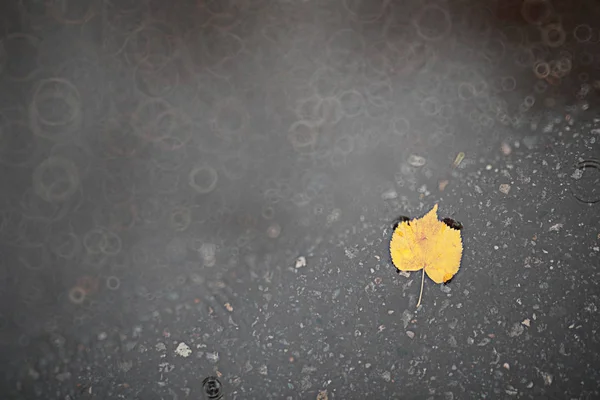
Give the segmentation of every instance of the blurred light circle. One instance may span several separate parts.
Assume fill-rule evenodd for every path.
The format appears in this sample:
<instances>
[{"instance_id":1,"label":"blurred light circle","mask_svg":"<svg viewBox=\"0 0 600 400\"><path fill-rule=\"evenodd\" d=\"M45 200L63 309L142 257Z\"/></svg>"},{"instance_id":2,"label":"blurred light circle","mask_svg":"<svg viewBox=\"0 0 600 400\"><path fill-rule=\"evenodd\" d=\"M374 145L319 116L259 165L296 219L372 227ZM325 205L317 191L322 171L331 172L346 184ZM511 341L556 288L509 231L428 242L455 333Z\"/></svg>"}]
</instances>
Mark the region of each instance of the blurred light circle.
<instances>
[{"instance_id":1,"label":"blurred light circle","mask_svg":"<svg viewBox=\"0 0 600 400\"><path fill-rule=\"evenodd\" d=\"M560 24L555 23L549 24L541 28L541 32L542 38L543 43L550 47L554 48L559 47L565 43L566 38L566 34L563 28Z\"/></svg>"},{"instance_id":2,"label":"blurred light circle","mask_svg":"<svg viewBox=\"0 0 600 400\"><path fill-rule=\"evenodd\" d=\"M360 0L343 0L344 7L351 17L361 23L371 23L376 21L381 18L386 10L390 5L389 1L383 0L372 0L368 1Z\"/></svg>"},{"instance_id":3,"label":"blurred light circle","mask_svg":"<svg viewBox=\"0 0 600 400\"><path fill-rule=\"evenodd\" d=\"M547 77L550 73L550 67L548 63L544 61L539 60L534 64L533 69L535 74L538 78L543 79Z\"/></svg>"},{"instance_id":4,"label":"blurred light circle","mask_svg":"<svg viewBox=\"0 0 600 400\"><path fill-rule=\"evenodd\" d=\"M78 305L83 303L86 297L86 293L84 289L78 286L74 286L76 287L71 288L69 292L69 300L73 303Z\"/></svg>"},{"instance_id":5,"label":"blurred light circle","mask_svg":"<svg viewBox=\"0 0 600 400\"><path fill-rule=\"evenodd\" d=\"M348 90L343 92L338 96L340 101L341 107L342 112L346 117L351 118L355 117L363 113L364 107L364 96L359 92L355 90Z\"/></svg>"},{"instance_id":6,"label":"blurred light circle","mask_svg":"<svg viewBox=\"0 0 600 400\"><path fill-rule=\"evenodd\" d=\"M29 109L29 115L31 130L38 136L55 141L60 141L68 138L80 128L83 120L81 98L78 89L70 82L61 78L50 78L40 81L35 90L33 96Z\"/></svg>"},{"instance_id":7,"label":"blurred light circle","mask_svg":"<svg viewBox=\"0 0 600 400\"><path fill-rule=\"evenodd\" d=\"M516 82L515 78L511 76L506 76L508 77L502 77L501 80L501 84L502 90L506 91L507 92L513 91L516 87Z\"/></svg>"},{"instance_id":8,"label":"blurred light circle","mask_svg":"<svg viewBox=\"0 0 600 400\"><path fill-rule=\"evenodd\" d=\"M525 0L522 4L521 9L521 13L524 19L529 23L535 25L541 25L548 21L551 17L554 12L551 2L548 0Z\"/></svg>"},{"instance_id":9,"label":"blurred light circle","mask_svg":"<svg viewBox=\"0 0 600 400\"><path fill-rule=\"evenodd\" d=\"M452 22L450 18L450 15L446 9L434 4L429 4L421 9L413 20L413 22L416 27L418 35L422 38L429 41L436 41L442 39L447 38L452 29Z\"/></svg>"},{"instance_id":10,"label":"blurred light circle","mask_svg":"<svg viewBox=\"0 0 600 400\"><path fill-rule=\"evenodd\" d=\"M35 193L43 199L49 202L58 202L65 201L74 194L79 186L80 182L79 174L76 166L70 161L62 158L54 157L50 157L43 161L33 172L33 185Z\"/></svg>"},{"instance_id":11,"label":"blurred light circle","mask_svg":"<svg viewBox=\"0 0 600 400\"><path fill-rule=\"evenodd\" d=\"M188 177L188 184L198 193L203 194L207 194L213 191L217 185L218 180L218 176L217 172L213 167L209 166L200 166L192 169Z\"/></svg>"},{"instance_id":12,"label":"blurred light circle","mask_svg":"<svg viewBox=\"0 0 600 400\"><path fill-rule=\"evenodd\" d=\"M581 43L590 41L592 37L593 33L592 29L589 25L585 24L580 24L575 27L573 31L573 35L577 41Z\"/></svg>"},{"instance_id":13,"label":"blurred light circle","mask_svg":"<svg viewBox=\"0 0 600 400\"><path fill-rule=\"evenodd\" d=\"M304 120L305 121L298 121L294 123L290 126L288 136L291 143L295 150L299 150L312 149L316 144L318 136L318 132L315 126L312 122Z\"/></svg>"}]
</instances>

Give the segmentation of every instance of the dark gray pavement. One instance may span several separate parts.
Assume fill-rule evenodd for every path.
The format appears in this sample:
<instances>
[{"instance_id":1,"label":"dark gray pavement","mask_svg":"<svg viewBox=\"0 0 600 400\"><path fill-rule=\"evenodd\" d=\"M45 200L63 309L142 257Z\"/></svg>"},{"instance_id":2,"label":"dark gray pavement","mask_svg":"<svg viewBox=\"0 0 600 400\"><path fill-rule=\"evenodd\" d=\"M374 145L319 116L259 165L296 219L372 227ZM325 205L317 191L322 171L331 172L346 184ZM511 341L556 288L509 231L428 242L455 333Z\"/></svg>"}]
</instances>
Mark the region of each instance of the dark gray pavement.
<instances>
[{"instance_id":1,"label":"dark gray pavement","mask_svg":"<svg viewBox=\"0 0 600 400\"><path fill-rule=\"evenodd\" d=\"M600 288L600 112L600 6L594 1L551 1L231 0L209 1L24 0L3 2L0 17L0 395L1 399L319 399L600 399ZM400 215L419 217L438 202L440 215L461 221L464 250L461 269L448 286L426 280L422 306L416 309L421 273L399 274L389 261L388 248L392 221Z\"/></svg>"}]
</instances>

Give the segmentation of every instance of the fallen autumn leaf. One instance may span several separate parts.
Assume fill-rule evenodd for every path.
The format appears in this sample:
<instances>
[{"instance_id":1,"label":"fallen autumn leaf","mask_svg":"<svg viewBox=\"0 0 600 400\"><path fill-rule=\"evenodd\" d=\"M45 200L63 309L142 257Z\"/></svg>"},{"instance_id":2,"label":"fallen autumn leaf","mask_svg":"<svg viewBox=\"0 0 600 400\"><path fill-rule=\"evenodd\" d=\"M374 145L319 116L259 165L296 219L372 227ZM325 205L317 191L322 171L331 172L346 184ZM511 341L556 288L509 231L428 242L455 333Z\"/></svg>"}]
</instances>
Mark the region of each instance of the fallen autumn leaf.
<instances>
[{"instance_id":1,"label":"fallen autumn leaf","mask_svg":"<svg viewBox=\"0 0 600 400\"><path fill-rule=\"evenodd\" d=\"M425 273L436 283L447 282L458 272L462 255L462 242L460 230L449 226L437 218L438 205L436 204L431 211L421 218L401 222L394 230L390 244L390 252L393 264L400 271L414 271L423 270L421 288L417 308L421 302Z\"/></svg>"}]
</instances>

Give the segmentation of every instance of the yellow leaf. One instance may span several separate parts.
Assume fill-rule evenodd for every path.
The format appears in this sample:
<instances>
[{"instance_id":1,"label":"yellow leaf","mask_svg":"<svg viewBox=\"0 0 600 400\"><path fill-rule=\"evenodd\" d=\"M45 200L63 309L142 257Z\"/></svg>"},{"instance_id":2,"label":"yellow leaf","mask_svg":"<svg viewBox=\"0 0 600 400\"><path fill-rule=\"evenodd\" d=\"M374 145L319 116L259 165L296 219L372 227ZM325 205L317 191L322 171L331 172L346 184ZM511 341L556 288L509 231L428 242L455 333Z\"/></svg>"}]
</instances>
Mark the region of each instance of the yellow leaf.
<instances>
[{"instance_id":1,"label":"yellow leaf","mask_svg":"<svg viewBox=\"0 0 600 400\"><path fill-rule=\"evenodd\" d=\"M439 220L437 216L438 205L436 204L431 211L421 218L399 223L393 233L390 245L390 252L392 261L396 268L402 271L417 271L423 269L423 274L419 299L417 307L420 305L425 272L435 283L447 282L458 272L462 254L462 241L460 231Z\"/></svg>"}]
</instances>

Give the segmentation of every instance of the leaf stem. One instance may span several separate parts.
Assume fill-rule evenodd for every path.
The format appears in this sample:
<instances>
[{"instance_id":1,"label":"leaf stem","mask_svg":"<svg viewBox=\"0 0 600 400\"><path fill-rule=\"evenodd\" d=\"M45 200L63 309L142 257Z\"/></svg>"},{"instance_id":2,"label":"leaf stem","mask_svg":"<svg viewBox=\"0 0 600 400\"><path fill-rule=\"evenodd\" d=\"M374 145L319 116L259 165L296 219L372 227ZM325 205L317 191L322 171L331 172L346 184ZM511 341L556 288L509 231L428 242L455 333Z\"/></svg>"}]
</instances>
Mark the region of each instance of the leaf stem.
<instances>
[{"instance_id":1,"label":"leaf stem","mask_svg":"<svg viewBox=\"0 0 600 400\"><path fill-rule=\"evenodd\" d=\"M424 284L424 280L425 270L423 267L422 272L422 277L420 293L418 302L416 306L417 308L420 306L422 297L423 290Z\"/></svg>"}]
</instances>

